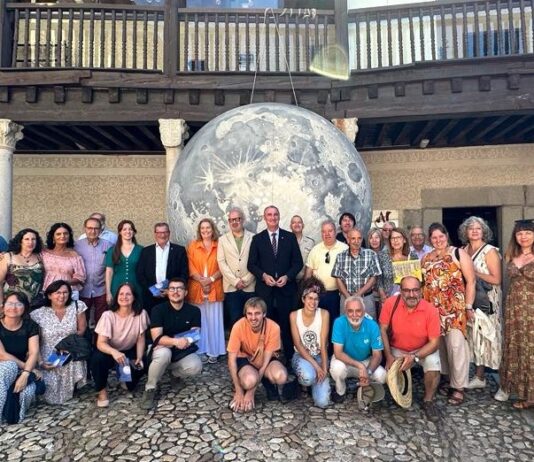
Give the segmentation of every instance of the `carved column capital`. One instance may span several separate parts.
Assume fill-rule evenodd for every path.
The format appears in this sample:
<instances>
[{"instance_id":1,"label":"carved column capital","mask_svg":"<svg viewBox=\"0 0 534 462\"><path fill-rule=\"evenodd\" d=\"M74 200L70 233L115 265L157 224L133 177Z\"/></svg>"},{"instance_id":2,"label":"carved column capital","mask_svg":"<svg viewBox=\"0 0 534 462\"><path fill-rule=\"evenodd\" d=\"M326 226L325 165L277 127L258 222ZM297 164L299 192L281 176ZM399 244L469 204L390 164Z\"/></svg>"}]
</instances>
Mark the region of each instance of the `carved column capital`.
<instances>
[{"instance_id":1,"label":"carved column capital","mask_svg":"<svg viewBox=\"0 0 534 462\"><path fill-rule=\"evenodd\" d=\"M354 143L359 129L357 124L358 118L334 118L336 119L331 119L332 123L341 131L345 134L351 143Z\"/></svg>"},{"instance_id":2,"label":"carved column capital","mask_svg":"<svg viewBox=\"0 0 534 462\"><path fill-rule=\"evenodd\" d=\"M24 136L22 132L24 126L19 125L8 119L0 119L0 149L14 150L17 142L21 140Z\"/></svg>"},{"instance_id":3,"label":"carved column capital","mask_svg":"<svg viewBox=\"0 0 534 462\"><path fill-rule=\"evenodd\" d=\"M184 145L185 140L189 138L189 129L185 119L159 119L159 124L160 136L162 143L165 148L175 148Z\"/></svg>"}]
</instances>

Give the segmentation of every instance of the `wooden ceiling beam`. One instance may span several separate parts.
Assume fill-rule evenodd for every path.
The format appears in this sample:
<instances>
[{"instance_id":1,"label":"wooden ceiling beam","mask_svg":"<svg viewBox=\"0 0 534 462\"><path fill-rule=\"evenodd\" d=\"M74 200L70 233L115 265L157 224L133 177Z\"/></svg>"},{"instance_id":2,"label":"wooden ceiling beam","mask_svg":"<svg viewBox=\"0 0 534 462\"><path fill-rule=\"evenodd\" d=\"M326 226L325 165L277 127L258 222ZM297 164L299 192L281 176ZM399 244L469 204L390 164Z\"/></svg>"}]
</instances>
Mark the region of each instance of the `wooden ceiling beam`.
<instances>
[{"instance_id":1,"label":"wooden ceiling beam","mask_svg":"<svg viewBox=\"0 0 534 462\"><path fill-rule=\"evenodd\" d=\"M80 149L74 143L67 141L55 131L50 129L51 126L38 126L32 125L30 133L32 132L48 142L50 142L54 145L58 147L57 149ZM51 130L55 136L52 136ZM43 131L46 130L46 132Z\"/></svg>"},{"instance_id":2,"label":"wooden ceiling beam","mask_svg":"<svg viewBox=\"0 0 534 462\"><path fill-rule=\"evenodd\" d=\"M160 138L156 137L148 128L147 126L143 125L136 126L149 140L153 142L155 146L161 146L161 142Z\"/></svg>"},{"instance_id":3,"label":"wooden ceiling beam","mask_svg":"<svg viewBox=\"0 0 534 462\"><path fill-rule=\"evenodd\" d=\"M493 133L491 135L488 139L489 142L502 137L511 131L524 124L527 124L522 128L527 130L523 133L525 133L533 128L532 120L532 116L518 116L518 119L504 127L500 130Z\"/></svg>"},{"instance_id":4,"label":"wooden ceiling beam","mask_svg":"<svg viewBox=\"0 0 534 462\"><path fill-rule=\"evenodd\" d=\"M121 149L125 151L131 150L132 148L123 142L118 139L118 137L114 136L110 133L109 132L109 128L107 127L93 125L93 126L90 127L102 136L101 137L107 138L107 139L113 143L115 143L113 147L117 149L117 146Z\"/></svg>"},{"instance_id":5,"label":"wooden ceiling beam","mask_svg":"<svg viewBox=\"0 0 534 462\"><path fill-rule=\"evenodd\" d=\"M82 138L86 140L92 147L89 149L94 150L101 150L103 145L105 149L111 149L110 146L102 142L98 137L94 137L88 129L90 126L85 126L72 125L70 127L72 131L76 133L77 136Z\"/></svg>"},{"instance_id":6,"label":"wooden ceiling beam","mask_svg":"<svg viewBox=\"0 0 534 462\"><path fill-rule=\"evenodd\" d=\"M457 142L462 140L466 135L469 132L477 125L480 124L482 119L478 118L475 118L469 121L462 121L462 124L457 125L458 131L451 133L448 139L448 144L452 145L457 143Z\"/></svg>"},{"instance_id":7,"label":"wooden ceiling beam","mask_svg":"<svg viewBox=\"0 0 534 462\"><path fill-rule=\"evenodd\" d=\"M471 142L477 141L481 139L487 134L494 130L497 127L506 121L509 117L510 116L500 116L502 117L497 117L493 122L488 125L474 136L474 137L471 138Z\"/></svg>"},{"instance_id":8,"label":"wooden ceiling beam","mask_svg":"<svg viewBox=\"0 0 534 462\"><path fill-rule=\"evenodd\" d=\"M441 129L439 129L437 133L433 134L432 138L433 139L429 138L432 145L437 145L441 144L441 140L446 141L446 137L451 130L459 123L459 119L451 119L443 125Z\"/></svg>"},{"instance_id":9,"label":"wooden ceiling beam","mask_svg":"<svg viewBox=\"0 0 534 462\"><path fill-rule=\"evenodd\" d=\"M141 149L140 150L148 151L149 150L149 146L138 137L134 136L129 129L129 126L124 126L118 125L113 127L113 128L126 138L130 140L132 142L133 146L135 146L139 145Z\"/></svg>"}]
</instances>

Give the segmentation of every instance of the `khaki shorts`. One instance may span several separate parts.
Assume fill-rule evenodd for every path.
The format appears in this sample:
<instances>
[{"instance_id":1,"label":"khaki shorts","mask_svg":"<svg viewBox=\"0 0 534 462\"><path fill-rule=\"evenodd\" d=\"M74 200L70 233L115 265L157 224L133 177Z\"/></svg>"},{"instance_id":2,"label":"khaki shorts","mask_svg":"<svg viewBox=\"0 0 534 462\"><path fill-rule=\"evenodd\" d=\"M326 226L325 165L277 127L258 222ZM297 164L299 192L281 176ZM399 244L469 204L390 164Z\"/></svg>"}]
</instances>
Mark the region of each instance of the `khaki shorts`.
<instances>
[{"instance_id":1,"label":"khaki shorts","mask_svg":"<svg viewBox=\"0 0 534 462\"><path fill-rule=\"evenodd\" d=\"M423 369L424 372L437 371L441 371L441 364L439 350L436 350L435 352L429 355L424 358L420 358L419 364ZM410 353L391 347L391 351L394 357L401 357Z\"/></svg>"}]
</instances>

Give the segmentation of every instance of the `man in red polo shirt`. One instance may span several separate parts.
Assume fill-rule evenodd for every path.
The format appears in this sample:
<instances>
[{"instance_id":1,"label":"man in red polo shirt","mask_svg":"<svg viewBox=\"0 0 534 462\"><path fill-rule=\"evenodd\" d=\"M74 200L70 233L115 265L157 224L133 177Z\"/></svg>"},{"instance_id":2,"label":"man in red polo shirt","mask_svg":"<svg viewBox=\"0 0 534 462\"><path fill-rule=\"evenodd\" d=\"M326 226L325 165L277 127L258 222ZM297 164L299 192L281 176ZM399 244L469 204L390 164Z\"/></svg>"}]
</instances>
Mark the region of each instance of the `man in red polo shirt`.
<instances>
[{"instance_id":1,"label":"man in red polo shirt","mask_svg":"<svg viewBox=\"0 0 534 462\"><path fill-rule=\"evenodd\" d=\"M385 301L381 311L379 320L384 348L387 370L392 365L396 358L405 358L400 370L406 370L415 365L423 366L424 373L424 383L425 389L423 407L428 418L432 420L437 419L437 412L433 400L440 378L440 359L439 352L440 330L440 320L437 308L421 298L421 282L413 276L408 276L401 279L401 294L390 297ZM388 328L391 324L391 328L388 336Z\"/></svg>"}]
</instances>

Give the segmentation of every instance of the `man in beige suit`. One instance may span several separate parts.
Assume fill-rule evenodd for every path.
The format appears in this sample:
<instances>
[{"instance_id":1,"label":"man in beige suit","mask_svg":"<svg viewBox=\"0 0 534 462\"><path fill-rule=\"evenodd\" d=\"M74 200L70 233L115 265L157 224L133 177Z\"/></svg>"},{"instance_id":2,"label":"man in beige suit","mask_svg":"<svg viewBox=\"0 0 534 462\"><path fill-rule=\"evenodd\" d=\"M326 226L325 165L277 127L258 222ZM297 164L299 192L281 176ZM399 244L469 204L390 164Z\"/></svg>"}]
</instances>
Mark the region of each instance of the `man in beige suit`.
<instances>
[{"instance_id":1,"label":"man in beige suit","mask_svg":"<svg viewBox=\"0 0 534 462\"><path fill-rule=\"evenodd\" d=\"M255 295L255 276L247 269L250 247L253 235L254 234L244 228L245 217L243 212L239 207L234 207L230 209L228 216L230 231L219 238L217 254L217 258L220 270L223 276L223 287L225 294L225 305L228 312L230 325L227 327L231 328L235 322L243 316L243 308L246 301Z\"/></svg>"}]
</instances>

